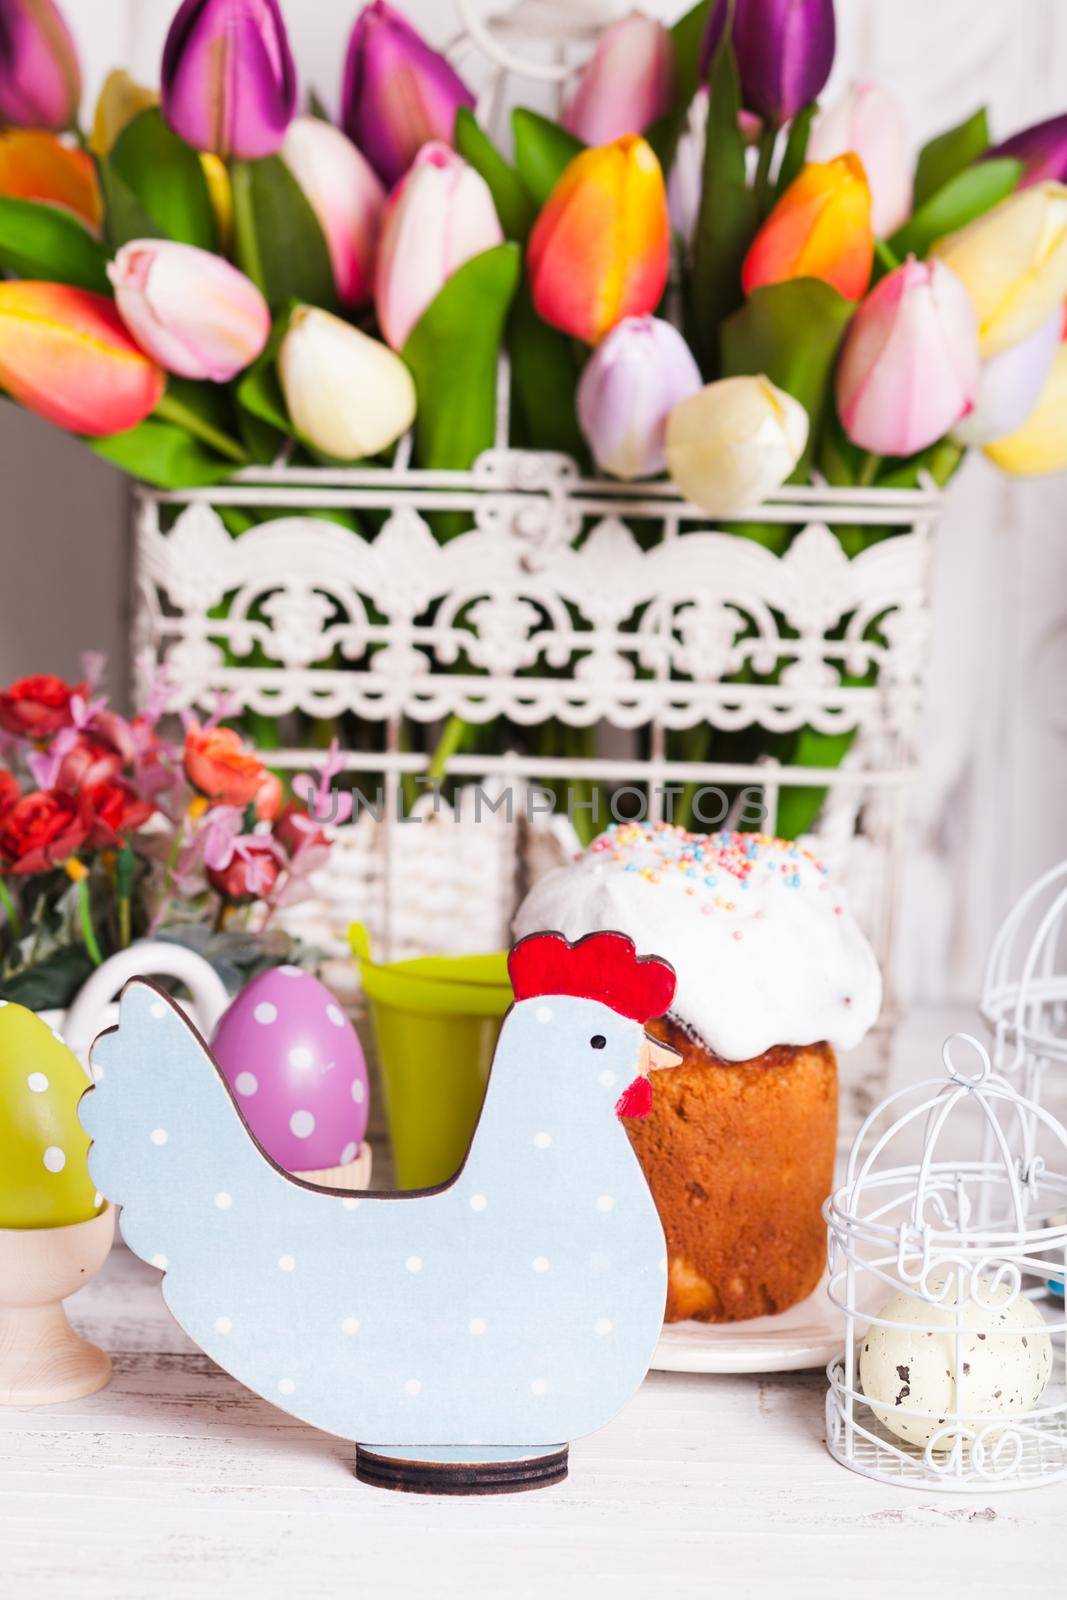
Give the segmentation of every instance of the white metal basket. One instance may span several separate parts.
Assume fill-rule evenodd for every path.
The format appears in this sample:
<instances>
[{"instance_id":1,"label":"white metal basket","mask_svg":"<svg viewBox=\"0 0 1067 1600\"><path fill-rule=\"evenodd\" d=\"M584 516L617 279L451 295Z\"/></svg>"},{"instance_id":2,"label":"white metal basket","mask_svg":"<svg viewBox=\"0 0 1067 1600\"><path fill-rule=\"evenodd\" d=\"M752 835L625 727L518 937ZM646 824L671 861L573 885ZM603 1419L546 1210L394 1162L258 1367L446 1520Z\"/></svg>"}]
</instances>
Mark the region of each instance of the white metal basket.
<instances>
[{"instance_id":1,"label":"white metal basket","mask_svg":"<svg viewBox=\"0 0 1067 1600\"><path fill-rule=\"evenodd\" d=\"M1062 1280L1067 1244L1067 1130L994 1071L981 1043L958 1034L943 1049L948 1079L929 1080L893 1094L870 1115L855 1139L844 1181L827 1202L831 1298L845 1316L845 1351L828 1366L827 1441L830 1453L845 1466L886 1483L944 1490L1013 1489L1067 1478L1067 1392L1064 1387L1064 1301L1049 1292L1049 1281ZM1025 1373L1048 1358L1051 1376L1042 1393L1030 1396ZM970 1076L952 1058L965 1045L978 1054L978 1071ZM891 1393L881 1378L899 1352ZM993 1388L998 1371L1024 1377Z\"/></svg>"},{"instance_id":2,"label":"white metal basket","mask_svg":"<svg viewBox=\"0 0 1067 1600\"><path fill-rule=\"evenodd\" d=\"M212 489L137 493L135 641L170 676L172 709L213 710L221 693L236 711L332 718L349 711L378 732L371 748L346 753L348 770L383 780L382 817L345 828L317 914L338 936L351 920L365 920L393 956L415 947L469 948L487 932L487 918L473 909L492 896L499 944L530 867L531 838L550 861L575 846L573 833L522 807L523 784L573 778L643 786L652 820L668 813L675 786L747 784L762 794L773 831L779 791L789 784L827 788L821 834L835 871L860 888L858 909L884 959L889 949L929 630L928 587L932 532L940 510L938 492L793 488L746 515L797 530L785 555L709 526L707 516L662 481L634 484L582 477L569 457L499 448L483 453L470 471L265 469ZM521 729L554 717L569 727L609 726L593 757L544 756L510 750L453 758L450 776L513 789L508 849L494 853L495 869L473 874L459 831L480 825L427 797L441 861L432 927L425 921L425 855L414 852L398 805L403 775L425 773L428 756L405 748L405 728L454 714L478 724L503 715ZM705 723L716 729L859 731L841 767L791 767L760 761L687 763L666 758L666 734ZM894 533L849 561L835 530L861 524ZM365 538L320 516L332 509L385 515L377 536ZM238 506L276 513L234 539L218 510ZM441 545L426 519L443 511L460 513L468 529ZM270 764L299 770L314 756L306 744L270 751Z\"/></svg>"}]
</instances>

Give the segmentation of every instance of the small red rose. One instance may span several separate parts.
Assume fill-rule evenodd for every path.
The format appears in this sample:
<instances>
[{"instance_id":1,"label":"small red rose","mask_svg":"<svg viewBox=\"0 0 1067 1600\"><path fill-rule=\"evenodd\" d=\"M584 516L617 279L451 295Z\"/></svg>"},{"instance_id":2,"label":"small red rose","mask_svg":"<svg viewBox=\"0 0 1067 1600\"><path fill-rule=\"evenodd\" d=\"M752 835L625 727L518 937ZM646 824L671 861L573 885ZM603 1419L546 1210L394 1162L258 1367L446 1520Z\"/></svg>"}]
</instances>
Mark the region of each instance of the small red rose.
<instances>
[{"instance_id":1,"label":"small red rose","mask_svg":"<svg viewBox=\"0 0 1067 1600\"><path fill-rule=\"evenodd\" d=\"M79 735L75 742L62 758L56 778L56 786L70 792L106 782L117 777L122 770L124 763L123 757L109 742L94 735Z\"/></svg>"},{"instance_id":2,"label":"small red rose","mask_svg":"<svg viewBox=\"0 0 1067 1600\"><path fill-rule=\"evenodd\" d=\"M3 818L20 797L21 791L18 783L14 776L6 768L0 768L0 819Z\"/></svg>"},{"instance_id":3,"label":"small red rose","mask_svg":"<svg viewBox=\"0 0 1067 1600\"><path fill-rule=\"evenodd\" d=\"M76 696L85 696L89 690L86 684L71 686L55 675L41 674L26 677L16 681L0 692L0 726L11 734L36 740L48 738L72 722L71 700Z\"/></svg>"},{"instance_id":4,"label":"small red rose","mask_svg":"<svg viewBox=\"0 0 1067 1600\"><path fill-rule=\"evenodd\" d=\"M98 783L83 790L83 798L91 820L89 845L98 848L113 846L124 836L143 826L156 809L150 802L141 798L131 786L122 780L116 779Z\"/></svg>"},{"instance_id":5,"label":"small red rose","mask_svg":"<svg viewBox=\"0 0 1067 1600\"><path fill-rule=\"evenodd\" d=\"M208 881L220 894L233 903L248 903L255 900L268 898L275 886L282 869L279 849L273 840L249 838L238 842L229 865L223 869L209 868L207 872Z\"/></svg>"},{"instance_id":6,"label":"small red rose","mask_svg":"<svg viewBox=\"0 0 1067 1600\"><path fill-rule=\"evenodd\" d=\"M282 810L273 824L273 833L289 855L293 856L307 846L328 847L330 842L327 835L319 823L310 816L307 807L296 802L290 802Z\"/></svg>"},{"instance_id":7,"label":"small red rose","mask_svg":"<svg viewBox=\"0 0 1067 1600\"><path fill-rule=\"evenodd\" d=\"M89 831L86 810L78 798L60 791L34 791L24 796L8 809L0 822L0 868L11 874L29 875L63 865L85 841Z\"/></svg>"}]
</instances>

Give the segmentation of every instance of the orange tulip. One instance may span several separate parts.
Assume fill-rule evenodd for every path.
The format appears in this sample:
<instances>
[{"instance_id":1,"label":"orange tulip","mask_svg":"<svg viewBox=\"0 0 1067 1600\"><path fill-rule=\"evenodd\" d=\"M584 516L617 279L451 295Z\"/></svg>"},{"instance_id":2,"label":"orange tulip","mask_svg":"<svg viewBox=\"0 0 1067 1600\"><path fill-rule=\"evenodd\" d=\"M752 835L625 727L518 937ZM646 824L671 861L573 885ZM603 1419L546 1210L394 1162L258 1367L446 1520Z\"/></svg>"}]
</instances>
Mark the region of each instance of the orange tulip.
<instances>
[{"instance_id":1,"label":"orange tulip","mask_svg":"<svg viewBox=\"0 0 1067 1600\"><path fill-rule=\"evenodd\" d=\"M532 296L537 311L546 322L593 345L623 318L652 313L663 294L668 275L670 226L662 170L649 144L640 137L629 135L575 156L559 178L530 235L527 257Z\"/></svg>"},{"instance_id":2,"label":"orange tulip","mask_svg":"<svg viewBox=\"0 0 1067 1600\"><path fill-rule=\"evenodd\" d=\"M102 295L60 284L29 281L0 282L0 387L30 410L75 433L98 437L131 429L151 413L164 393L165 379L162 369L144 355L128 334L112 302Z\"/></svg>"},{"instance_id":3,"label":"orange tulip","mask_svg":"<svg viewBox=\"0 0 1067 1600\"><path fill-rule=\"evenodd\" d=\"M103 212L102 202L93 161L87 153L64 144L54 134L36 130L13 130L0 134L0 196L46 202L71 211L95 232L99 230Z\"/></svg>"},{"instance_id":4,"label":"orange tulip","mask_svg":"<svg viewBox=\"0 0 1067 1600\"><path fill-rule=\"evenodd\" d=\"M827 162L808 164L780 198L755 237L744 262L741 280L746 294L764 285L805 277L819 278L837 289L847 300L860 300L869 283L873 261L873 241L870 191L862 164L854 154L847 153Z\"/></svg>"}]
</instances>

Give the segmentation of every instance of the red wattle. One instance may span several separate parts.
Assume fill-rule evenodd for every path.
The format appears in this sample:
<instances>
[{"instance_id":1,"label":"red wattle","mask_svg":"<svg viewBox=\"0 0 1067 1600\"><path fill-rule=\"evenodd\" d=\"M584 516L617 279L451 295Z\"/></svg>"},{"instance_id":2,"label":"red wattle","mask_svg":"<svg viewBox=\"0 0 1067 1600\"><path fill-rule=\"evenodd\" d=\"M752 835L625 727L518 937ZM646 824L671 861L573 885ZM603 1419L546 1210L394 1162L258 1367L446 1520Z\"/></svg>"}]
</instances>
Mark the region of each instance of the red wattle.
<instances>
[{"instance_id":1,"label":"red wattle","mask_svg":"<svg viewBox=\"0 0 1067 1600\"><path fill-rule=\"evenodd\" d=\"M638 1076L624 1091L617 1102L615 1109L618 1116L632 1118L646 1118L651 1111L653 1100L652 1088L649 1079L645 1076Z\"/></svg>"}]
</instances>

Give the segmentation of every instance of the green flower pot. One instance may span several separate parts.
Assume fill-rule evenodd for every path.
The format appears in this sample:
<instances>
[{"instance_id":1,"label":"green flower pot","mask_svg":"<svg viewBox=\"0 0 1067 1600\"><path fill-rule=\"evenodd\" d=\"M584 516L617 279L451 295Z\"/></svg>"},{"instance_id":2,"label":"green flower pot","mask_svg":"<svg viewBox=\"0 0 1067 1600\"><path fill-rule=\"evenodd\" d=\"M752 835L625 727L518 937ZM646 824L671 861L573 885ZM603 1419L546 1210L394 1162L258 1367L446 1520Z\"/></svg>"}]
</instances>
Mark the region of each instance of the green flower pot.
<instances>
[{"instance_id":1,"label":"green flower pot","mask_svg":"<svg viewBox=\"0 0 1067 1600\"><path fill-rule=\"evenodd\" d=\"M359 966L374 1032L398 1188L428 1188L448 1181L465 1157L480 1110L501 1022L513 999L504 952L463 956L434 956L383 964L372 960L367 931L358 923L349 930L350 944Z\"/></svg>"}]
</instances>

